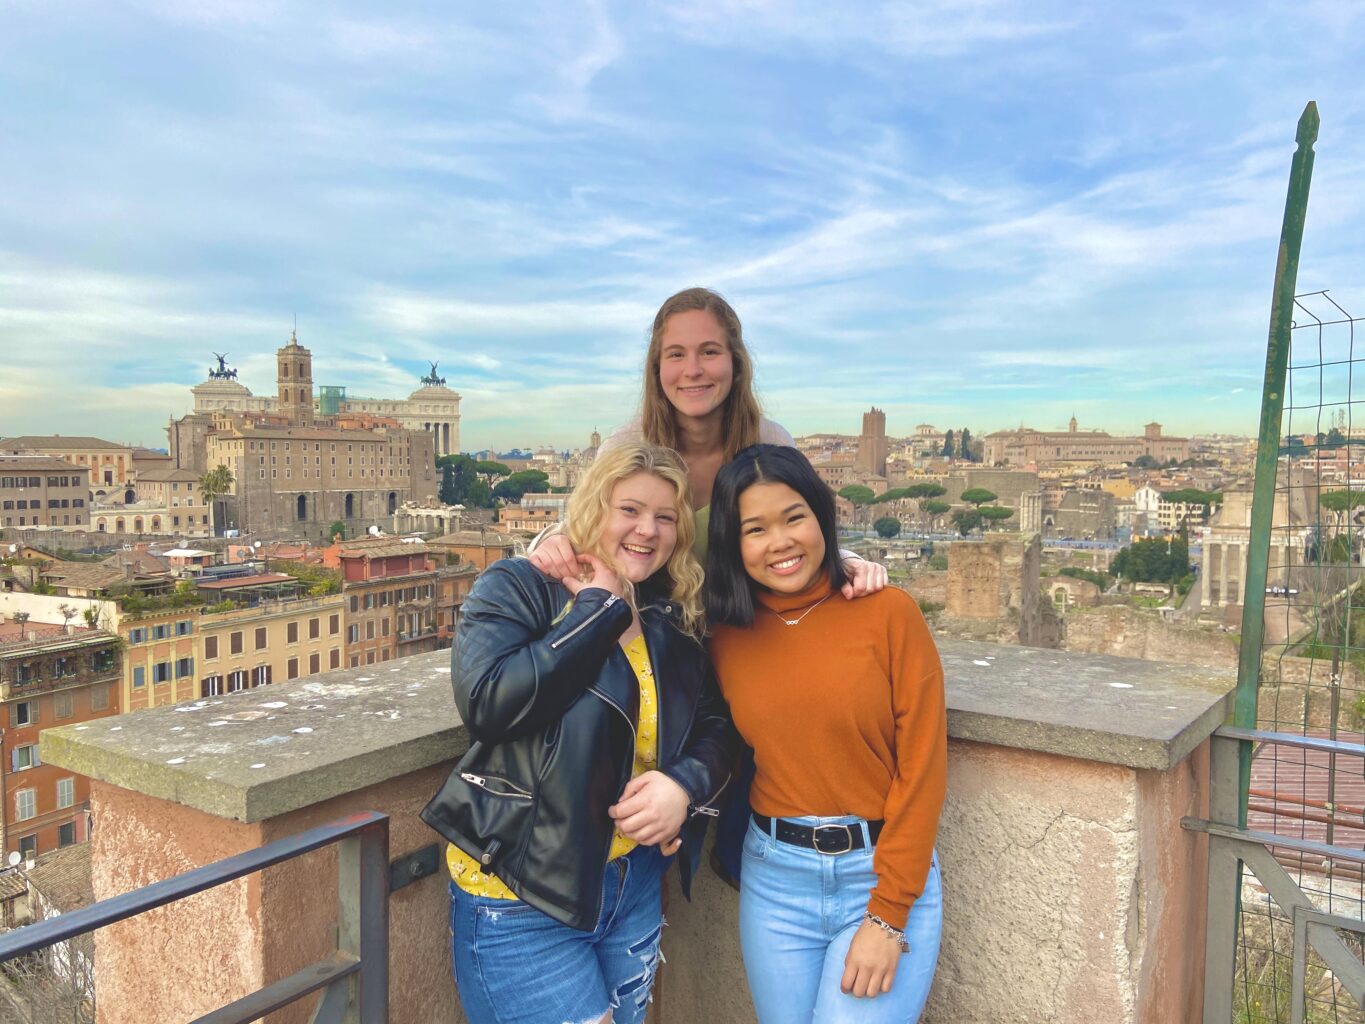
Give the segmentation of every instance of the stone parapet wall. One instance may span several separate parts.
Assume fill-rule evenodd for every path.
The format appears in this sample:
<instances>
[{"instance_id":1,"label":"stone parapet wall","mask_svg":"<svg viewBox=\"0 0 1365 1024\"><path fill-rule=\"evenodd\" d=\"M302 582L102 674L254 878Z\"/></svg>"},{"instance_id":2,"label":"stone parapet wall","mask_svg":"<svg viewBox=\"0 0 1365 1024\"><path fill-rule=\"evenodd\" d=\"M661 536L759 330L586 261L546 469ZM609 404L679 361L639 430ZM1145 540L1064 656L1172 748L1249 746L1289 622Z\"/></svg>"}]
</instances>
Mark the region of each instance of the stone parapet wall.
<instances>
[{"instance_id":1,"label":"stone parapet wall","mask_svg":"<svg viewBox=\"0 0 1365 1024\"><path fill-rule=\"evenodd\" d=\"M1235 637L1216 629L1206 629L1172 622L1129 606L1110 605L1091 608L1075 607L1067 612L1062 647L1068 651L1099 654L1235 670L1238 656Z\"/></svg>"}]
</instances>

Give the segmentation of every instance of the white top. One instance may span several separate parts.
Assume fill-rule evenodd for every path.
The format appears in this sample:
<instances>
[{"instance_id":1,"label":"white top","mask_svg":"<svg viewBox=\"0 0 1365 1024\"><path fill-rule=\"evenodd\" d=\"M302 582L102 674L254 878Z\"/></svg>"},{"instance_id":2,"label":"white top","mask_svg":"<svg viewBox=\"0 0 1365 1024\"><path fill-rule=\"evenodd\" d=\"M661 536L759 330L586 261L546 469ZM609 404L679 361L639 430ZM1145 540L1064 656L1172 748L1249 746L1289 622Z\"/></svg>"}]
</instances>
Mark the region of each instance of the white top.
<instances>
[{"instance_id":1,"label":"white top","mask_svg":"<svg viewBox=\"0 0 1365 1024\"><path fill-rule=\"evenodd\" d=\"M641 417L637 416L633 420L619 428L607 437L599 447L599 453L629 441L639 441L644 440ZM775 422L764 417L760 419L759 436L759 443L773 444L789 447L795 447L794 439L787 430Z\"/></svg>"}]
</instances>

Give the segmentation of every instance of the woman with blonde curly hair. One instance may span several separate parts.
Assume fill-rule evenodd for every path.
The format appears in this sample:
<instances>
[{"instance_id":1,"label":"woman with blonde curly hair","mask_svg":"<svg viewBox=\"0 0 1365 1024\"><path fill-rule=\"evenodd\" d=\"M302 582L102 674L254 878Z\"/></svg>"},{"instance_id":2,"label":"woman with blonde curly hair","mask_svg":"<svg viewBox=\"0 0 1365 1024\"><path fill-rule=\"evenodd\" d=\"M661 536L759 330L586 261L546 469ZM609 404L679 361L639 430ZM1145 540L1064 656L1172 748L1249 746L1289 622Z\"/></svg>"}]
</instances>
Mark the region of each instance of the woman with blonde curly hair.
<instances>
[{"instance_id":1,"label":"woman with blonde curly hair","mask_svg":"<svg viewBox=\"0 0 1365 1024\"><path fill-rule=\"evenodd\" d=\"M470 1024L596 1020L633 1024L644 1020L659 953L661 877L678 848L684 893L696 868L711 802L724 786L738 744L700 640L702 574L692 550L694 529L686 467L674 451L632 440L601 454L569 498L567 534L575 549L575 570L558 581L520 558L498 561L481 574L464 605L452 662L456 704L471 737L471 747L422 816L448 840L454 969L461 1000Z\"/></svg>"}]
</instances>

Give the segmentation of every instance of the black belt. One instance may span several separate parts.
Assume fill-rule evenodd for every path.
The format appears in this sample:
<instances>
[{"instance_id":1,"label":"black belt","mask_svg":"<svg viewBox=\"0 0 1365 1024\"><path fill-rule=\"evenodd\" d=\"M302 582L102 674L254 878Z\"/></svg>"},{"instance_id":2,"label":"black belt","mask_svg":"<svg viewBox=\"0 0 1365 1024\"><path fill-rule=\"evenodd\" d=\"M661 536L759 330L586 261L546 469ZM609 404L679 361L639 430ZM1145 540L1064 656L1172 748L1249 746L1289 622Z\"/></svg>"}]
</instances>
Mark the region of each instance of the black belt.
<instances>
[{"instance_id":1,"label":"black belt","mask_svg":"<svg viewBox=\"0 0 1365 1024\"><path fill-rule=\"evenodd\" d=\"M809 826L802 825L783 819L777 819L775 837L779 841L797 846L814 849L822 854L835 855L863 849L865 844L862 828L856 823ZM752 816L757 826L767 834L773 834L772 819L754 812ZM885 821L867 821L867 831L872 843L875 844Z\"/></svg>"}]
</instances>

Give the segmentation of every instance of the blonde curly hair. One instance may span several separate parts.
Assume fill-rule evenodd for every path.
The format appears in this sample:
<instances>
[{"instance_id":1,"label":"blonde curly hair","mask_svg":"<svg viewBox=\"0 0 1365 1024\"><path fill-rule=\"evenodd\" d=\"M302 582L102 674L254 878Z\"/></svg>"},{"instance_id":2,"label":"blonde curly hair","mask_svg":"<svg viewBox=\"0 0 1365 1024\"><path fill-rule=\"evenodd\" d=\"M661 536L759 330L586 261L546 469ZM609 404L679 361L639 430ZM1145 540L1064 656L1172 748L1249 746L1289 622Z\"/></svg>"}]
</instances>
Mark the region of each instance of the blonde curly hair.
<instances>
[{"instance_id":1,"label":"blonde curly hair","mask_svg":"<svg viewBox=\"0 0 1365 1024\"><path fill-rule=\"evenodd\" d=\"M698 637L704 632L704 619L701 596L703 571L693 552L696 526L690 502L686 467L681 457L673 450L642 441L630 441L613 447L599 454L575 487L567 502L566 515L566 533L575 550L596 555L620 572L614 560L601 550L601 534L609 512L612 493L619 482L638 473L650 473L670 485L674 491L678 515L676 545L661 572L667 573L667 594L680 608L681 626L685 632ZM633 588L625 579L626 599L635 607Z\"/></svg>"}]
</instances>

